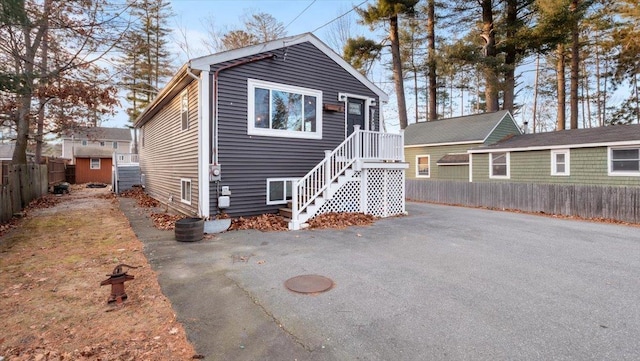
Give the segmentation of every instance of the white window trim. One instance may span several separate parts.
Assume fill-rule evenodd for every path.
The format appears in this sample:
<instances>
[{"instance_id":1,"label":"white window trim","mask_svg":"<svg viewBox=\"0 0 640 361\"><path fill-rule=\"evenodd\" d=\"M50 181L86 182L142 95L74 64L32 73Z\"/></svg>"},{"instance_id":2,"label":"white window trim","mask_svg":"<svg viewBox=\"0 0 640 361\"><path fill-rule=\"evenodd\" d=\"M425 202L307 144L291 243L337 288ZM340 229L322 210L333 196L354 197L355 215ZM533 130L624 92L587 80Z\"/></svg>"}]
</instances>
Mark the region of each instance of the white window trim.
<instances>
[{"instance_id":1,"label":"white window trim","mask_svg":"<svg viewBox=\"0 0 640 361\"><path fill-rule=\"evenodd\" d=\"M415 177L418 178L430 178L431 172L431 166L430 159L431 161L430 155L426 154L422 154L424 155L416 155L415 160ZM420 175L419 172L419 158L424 158L424 157L428 158L429 174L430 175Z\"/></svg>"},{"instance_id":2,"label":"white window trim","mask_svg":"<svg viewBox=\"0 0 640 361\"><path fill-rule=\"evenodd\" d=\"M90 158L90 169L93 170L97 170L101 169L101 159L99 158ZM93 162L94 159L97 159L98 161L98 166L96 167L94 167Z\"/></svg>"},{"instance_id":3,"label":"white window trim","mask_svg":"<svg viewBox=\"0 0 640 361\"><path fill-rule=\"evenodd\" d=\"M488 153L489 155L489 178L492 179L510 179L510 152L494 152L492 153ZM495 153L505 153L506 161L506 175L493 175L493 154Z\"/></svg>"},{"instance_id":4,"label":"white window trim","mask_svg":"<svg viewBox=\"0 0 640 361\"><path fill-rule=\"evenodd\" d=\"M266 204L268 205L272 205L287 204L288 200L284 199L284 200L271 201L269 200L270 190L270 186L272 182L285 182L285 188L284 194L286 199L286 182L292 182L293 187L293 183L297 182L298 178L267 178L266 183Z\"/></svg>"},{"instance_id":5,"label":"white window trim","mask_svg":"<svg viewBox=\"0 0 640 361\"><path fill-rule=\"evenodd\" d=\"M608 147L608 162L607 160L608 174L610 176L627 176L636 177L640 176L640 171L636 172L632 171L629 172L613 171L613 150L630 149L640 149L640 144L635 146L619 147Z\"/></svg>"},{"instance_id":6,"label":"white window trim","mask_svg":"<svg viewBox=\"0 0 640 361\"><path fill-rule=\"evenodd\" d=\"M570 149L560 149L556 150L551 150L551 176L570 176ZM557 154L565 154L565 172L557 172Z\"/></svg>"},{"instance_id":7,"label":"white window trim","mask_svg":"<svg viewBox=\"0 0 640 361\"><path fill-rule=\"evenodd\" d=\"M193 184L191 180L192 179L182 178L181 177L180 182L181 202L186 204L191 205L193 193L193 189L192 188ZM189 182L189 200L183 198L184 190L184 185Z\"/></svg>"},{"instance_id":8,"label":"white window trim","mask_svg":"<svg viewBox=\"0 0 640 361\"><path fill-rule=\"evenodd\" d=\"M188 90L184 90L180 95L180 115L181 131L185 131L189 129L189 101ZM184 113L186 113L186 128L184 125L183 120L182 122L183 114ZM183 100L186 96L186 108L183 109L184 102Z\"/></svg>"},{"instance_id":9,"label":"white window trim","mask_svg":"<svg viewBox=\"0 0 640 361\"><path fill-rule=\"evenodd\" d=\"M247 115L248 129L248 135L255 135L277 137L309 139L322 139L322 129L323 113L322 109L323 99L323 91L264 81L253 79L247 79L248 103L248 111ZM255 109L255 87L264 88L271 90L277 90L316 97L316 131L312 132L292 131L288 130L256 128L254 119Z\"/></svg>"}]
</instances>

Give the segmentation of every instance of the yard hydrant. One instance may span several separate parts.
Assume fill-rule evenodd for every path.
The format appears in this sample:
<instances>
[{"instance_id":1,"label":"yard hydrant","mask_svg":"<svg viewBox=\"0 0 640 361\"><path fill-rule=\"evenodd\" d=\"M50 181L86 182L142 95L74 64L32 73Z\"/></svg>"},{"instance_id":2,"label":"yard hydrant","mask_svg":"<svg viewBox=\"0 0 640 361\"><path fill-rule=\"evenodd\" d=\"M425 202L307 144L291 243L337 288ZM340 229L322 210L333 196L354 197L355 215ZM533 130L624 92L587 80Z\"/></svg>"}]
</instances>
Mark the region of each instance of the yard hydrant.
<instances>
[{"instance_id":1,"label":"yard hydrant","mask_svg":"<svg viewBox=\"0 0 640 361\"><path fill-rule=\"evenodd\" d=\"M106 275L110 277L99 284L102 286L111 284L111 294L108 300L108 304L109 303L117 302L119 304L128 298L125 289L124 282L135 279L133 275L128 275L125 270L123 273L122 267L126 267L134 269L139 267L130 266L125 264L120 264L114 268L113 273L109 275Z\"/></svg>"}]
</instances>

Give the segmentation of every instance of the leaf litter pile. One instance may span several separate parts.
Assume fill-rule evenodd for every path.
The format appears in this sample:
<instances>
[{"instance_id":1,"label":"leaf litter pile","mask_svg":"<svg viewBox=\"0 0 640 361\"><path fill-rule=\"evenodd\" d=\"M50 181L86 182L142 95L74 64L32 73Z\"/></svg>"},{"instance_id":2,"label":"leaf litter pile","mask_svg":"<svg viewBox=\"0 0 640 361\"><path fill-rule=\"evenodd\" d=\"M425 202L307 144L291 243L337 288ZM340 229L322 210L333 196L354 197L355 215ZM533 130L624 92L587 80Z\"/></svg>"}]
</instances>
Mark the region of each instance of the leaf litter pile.
<instances>
[{"instance_id":1,"label":"leaf litter pile","mask_svg":"<svg viewBox=\"0 0 640 361\"><path fill-rule=\"evenodd\" d=\"M375 220L374 216L361 213L340 213L330 212L315 217L308 221L309 227L311 229L338 228L345 228L351 226L364 226L373 224Z\"/></svg>"},{"instance_id":2,"label":"leaf litter pile","mask_svg":"<svg viewBox=\"0 0 640 361\"><path fill-rule=\"evenodd\" d=\"M135 236L117 203L105 195L107 189L81 189L59 197L57 206L47 208L49 201L36 202L44 208L30 208L26 216L16 222L16 227L0 238L0 311L3 331L0 335L0 356L6 360L190 360L195 353L192 345L187 341L184 329L177 321L169 301L161 292L156 276L142 252L143 245ZM142 267L127 271L136 278L126 283L127 300L119 305L107 304L111 286L99 286L120 263Z\"/></svg>"},{"instance_id":3,"label":"leaf litter pile","mask_svg":"<svg viewBox=\"0 0 640 361\"><path fill-rule=\"evenodd\" d=\"M288 230L288 223L281 216L273 214L264 214L259 216L249 217L240 217L236 219L233 219L229 230L245 230L252 229L264 231L283 231Z\"/></svg>"},{"instance_id":4,"label":"leaf litter pile","mask_svg":"<svg viewBox=\"0 0 640 361\"><path fill-rule=\"evenodd\" d=\"M121 191L120 196L135 199L137 204L141 207L146 208L152 208L159 207L160 203L155 199L146 194L141 187L136 187L122 192ZM152 212L150 216L155 227L162 230L175 230L175 222L186 217L182 215L171 214L167 212L162 213Z\"/></svg>"},{"instance_id":5,"label":"leaf litter pile","mask_svg":"<svg viewBox=\"0 0 640 361\"><path fill-rule=\"evenodd\" d=\"M135 187L131 189L121 192L119 195L123 197L134 198L139 206L146 208L158 207L161 204L157 200L147 195L141 187Z\"/></svg>"}]
</instances>

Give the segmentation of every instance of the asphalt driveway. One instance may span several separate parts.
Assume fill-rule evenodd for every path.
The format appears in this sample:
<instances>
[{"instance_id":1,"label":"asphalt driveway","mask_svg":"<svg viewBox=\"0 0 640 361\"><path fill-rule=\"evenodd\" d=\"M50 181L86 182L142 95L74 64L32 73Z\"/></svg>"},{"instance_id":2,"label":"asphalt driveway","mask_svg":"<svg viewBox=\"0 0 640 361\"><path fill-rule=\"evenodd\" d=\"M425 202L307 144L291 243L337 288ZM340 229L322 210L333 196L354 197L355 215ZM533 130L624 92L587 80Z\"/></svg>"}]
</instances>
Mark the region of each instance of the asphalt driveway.
<instances>
[{"instance_id":1,"label":"asphalt driveway","mask_svg":"<svg viewBox=\"0 0 640 361\"><path fill-rule=\"evenodd\" d=\"M640 228L521 214L425 204L407 203L408 216L381 220L368 227L354 227L343 230L281 232L235 231L217 235L214 239L193 243L174 242L172 232L154 230L129 199L121 199L122 208L144 246L147 257L158 273L163 292L169 297L195 348L209 360L635 360L640 359ZM336 282L332 290L312 296L293 293L283 287L285 279L304 274L321 274Z\"/></svg>"}]
</instances>

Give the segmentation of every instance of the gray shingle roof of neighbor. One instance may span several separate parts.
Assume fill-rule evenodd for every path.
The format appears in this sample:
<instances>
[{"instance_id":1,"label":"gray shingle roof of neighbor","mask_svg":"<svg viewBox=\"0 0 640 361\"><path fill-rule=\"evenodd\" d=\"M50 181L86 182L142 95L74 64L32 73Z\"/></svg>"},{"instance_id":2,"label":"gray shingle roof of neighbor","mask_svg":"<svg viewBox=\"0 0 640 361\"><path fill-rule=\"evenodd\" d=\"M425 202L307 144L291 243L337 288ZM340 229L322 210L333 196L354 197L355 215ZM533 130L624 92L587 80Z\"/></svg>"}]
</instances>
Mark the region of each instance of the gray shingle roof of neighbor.
<instances>
[{"instance_id":1,"label":"gray shingle roof of neighbor","mask_svg":"<svg viewBox=\"0 0 640 361\"><path fill-rule=\"evenodd\" d=\"M114 152L114 149L107 148L87 147L76 147L74 150L74 156L78 158L89 158L87 157L96 158L111 158Z\"/></svg>"},{"instance_id":2,"label":"gray shingle roof of neighbor","mask_svg":"<svg viewBox=\"0 0 640 361\"><path fill-rule=\"evenodd\" d=\"M73 136L77 139L100 140L123 141L131 141L132 138L130 129L126 128L91 127L75 127L75 128L65 131L62 138L69 139Z\"/></svg>"},{"instance_id":3,"label":"gray shingle roof of neighbor","mask_svg":"<svg viewBox=\"0 0 640 361\"><path fill-rule=\"evenodd\" d=\"M577 129L547 132L545 133L532 133L514 136L489 146L473 148L472 151L521 148L526 149L532 148L539 149L562 146L584 146L589 145L636 141L640 144L640 124L632 125L620 125L591 128Z\"/></svg>"},{"instance_id":4,"label":"gray shingle roof of neighbor","mask_svg":"<svg viewBox=\"0 0 640 361\"><path fill-rule=\"evenodd\" d=\"M493 130L508 113L508 110L491 113L486 113L438 120L411 124L405 129L404 136L404 145L420 145L450 143L462 143L481 142L485 140Z\"/></svg>"}]
</instances>

